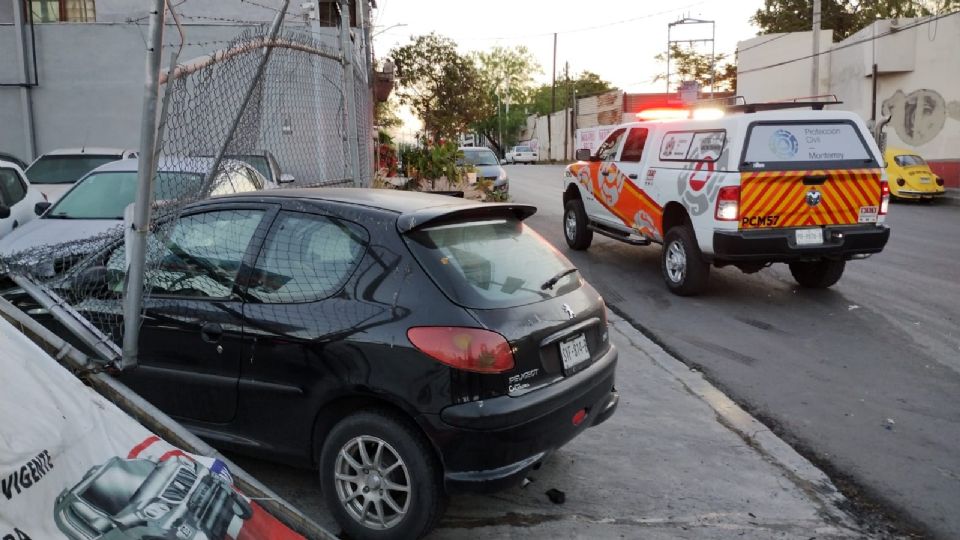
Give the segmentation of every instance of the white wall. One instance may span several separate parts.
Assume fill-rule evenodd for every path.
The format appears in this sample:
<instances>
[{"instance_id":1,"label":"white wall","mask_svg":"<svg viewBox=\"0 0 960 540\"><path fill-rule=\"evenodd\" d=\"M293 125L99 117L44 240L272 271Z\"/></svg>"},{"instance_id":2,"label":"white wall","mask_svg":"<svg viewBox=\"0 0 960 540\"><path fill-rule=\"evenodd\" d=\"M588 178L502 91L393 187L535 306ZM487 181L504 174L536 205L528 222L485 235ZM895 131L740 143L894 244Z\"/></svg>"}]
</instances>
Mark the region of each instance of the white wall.
<instances>
[{"instance_id":1,"label":"white wall","mask_svg":"<svg viewBox=\"0 0 960 540\"><path fill-rule=\"evenodd\" d=\"M812 32L797 32L786 34L768 34L738 43L738 64L737 94L745 97L747 102L761 102L824 94L829 89L830 57L826 54L819 56L820 75L819 88L813 93L811 88L813 64L813 59L798 60L779 66L774 65L812 54L813 39ZM825 29L820 31L820 51L829 51L832 41L832 30Z\"/></svg>"}]
</instances>

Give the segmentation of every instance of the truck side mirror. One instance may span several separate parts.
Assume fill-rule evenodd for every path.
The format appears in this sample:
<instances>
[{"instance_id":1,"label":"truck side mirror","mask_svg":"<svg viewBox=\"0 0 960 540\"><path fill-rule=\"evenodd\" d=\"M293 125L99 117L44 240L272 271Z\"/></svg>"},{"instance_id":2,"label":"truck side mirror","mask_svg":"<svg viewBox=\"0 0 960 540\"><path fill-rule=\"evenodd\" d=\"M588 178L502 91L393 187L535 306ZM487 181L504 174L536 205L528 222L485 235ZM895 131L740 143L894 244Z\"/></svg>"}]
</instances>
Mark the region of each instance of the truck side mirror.
<instances>
[{"instance_id":1,"label":"truck side mirror","mask_svg":"<svg viewBox=\"0 0 960 540\"><path fill-rule=\"evenodd\" d=\"M592 155L589 149L584 148L582 149L577 149L575 155L576 160L581 161L589 161Z\"/></svg>"}]
</instances>

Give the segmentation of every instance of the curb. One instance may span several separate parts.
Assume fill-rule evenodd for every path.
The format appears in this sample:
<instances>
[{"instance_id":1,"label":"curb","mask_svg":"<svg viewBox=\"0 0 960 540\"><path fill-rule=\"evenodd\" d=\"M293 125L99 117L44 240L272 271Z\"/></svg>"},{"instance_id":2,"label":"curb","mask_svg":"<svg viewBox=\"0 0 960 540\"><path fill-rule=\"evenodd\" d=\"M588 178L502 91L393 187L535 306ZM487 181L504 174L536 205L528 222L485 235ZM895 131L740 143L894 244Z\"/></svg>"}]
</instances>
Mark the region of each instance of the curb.
<instances>
[{"instance_id":1,"label":"curb","mask_svg":"<svg viewBox=\"0 0 960 540\"><path fill-rule=\"evenodd\" d=\"M954 188L948 188L944 196L940 199L944 205L953 206L960 206L960 189Z\"/></svg>"},{"instance_id":2,"label":"curb","mask_svg":"<svg viewBox=\"0 0 960 540\"><path fill-rule=\"evenodd\" d=\"M627 321L612 311L607 310L611 329L619 333L632 345L651 358L655 364L680 381L689 392L704 402L716 412L718 422L734 432L772 464L776 466L819 506L824 515L828 516L838 524L854 531L858 529L852 517L841 509L849 506L848 500L836 487L828 476L775 434L765 425L748 413L707 380L701 372L688 366L655 343Z\"/></svg>"}]
</instances>

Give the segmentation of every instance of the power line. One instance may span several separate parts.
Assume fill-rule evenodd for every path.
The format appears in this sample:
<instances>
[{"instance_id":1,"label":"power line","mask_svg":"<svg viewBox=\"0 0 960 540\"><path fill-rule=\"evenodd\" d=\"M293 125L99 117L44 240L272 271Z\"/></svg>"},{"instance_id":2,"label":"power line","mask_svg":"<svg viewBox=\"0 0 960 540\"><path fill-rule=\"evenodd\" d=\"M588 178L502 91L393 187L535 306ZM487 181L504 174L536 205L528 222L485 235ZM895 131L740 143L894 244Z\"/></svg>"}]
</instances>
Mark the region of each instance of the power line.
<instances>
[{"instance_id":1,"label":"power line","mask_svg":"<svg viewBox=\"0 0 960 540\"><path fill-rule=\"evenodd\" d=\"M955 11L932 17L906 26L900 26L895 29L891 29L883 33L849 43L836 46L826 51L821 52L783 61L768 65L741 71L738 72L738 76L744 74L766 70L785 65L799 61L813 58L879 39L897 33L934 22L944 18L959 14L960 10Z\"/></svg>"},{"instance_id":2,"label":"power line","mask_svg":"<svg viewBox=\"0 0 960 540\"><path fill-rule=\"evenodd\" d=\"M782 34L775 36L771 38L758 43L752 45L743 49L737 49L735 53L741 53L760 46L765 45L771 42L785 37L791 34L789 33L782 33Z\"/></svg>"},{"instance_id":3,"label":"power line","mask_svg":"<svg viewBox=\"0 0 960 540\"><path fill-rule=\"evenodd\" d=\"M565 30L551 31L533 34L528 34L508 36L503 36L483 37L459 39L458 41L486 41L503 40L520 39L549 36L555 34L569 34L590 31L628 23L651 18L672 13L707 3L707 0L703 0L691 3L656 12L593 26Z\"/></svg>"}]
</instances>

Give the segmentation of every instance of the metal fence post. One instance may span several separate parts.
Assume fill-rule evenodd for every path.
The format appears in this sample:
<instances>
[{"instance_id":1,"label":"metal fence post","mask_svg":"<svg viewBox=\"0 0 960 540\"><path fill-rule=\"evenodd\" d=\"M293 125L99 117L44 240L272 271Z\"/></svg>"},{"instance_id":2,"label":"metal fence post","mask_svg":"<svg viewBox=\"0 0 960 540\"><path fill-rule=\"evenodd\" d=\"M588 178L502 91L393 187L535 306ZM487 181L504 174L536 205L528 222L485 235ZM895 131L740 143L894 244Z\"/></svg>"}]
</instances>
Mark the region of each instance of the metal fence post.
<instances>
[{"instance_id":1,"label":"metal fence post","mask_svg":"<svg viewBox=\"0 0 960 540\"><path fill-rule=\"evenodd\" d=\"M128 247L129 265L123 305L124 325L122 356L119 369L126 369L137 365L138 341L141 318L147 235L149 230L153 178L156 165L156 116L159 93L159 78L166 0L155 0L150 12L149 39L147 47L146 70L142 111L138 171L138 185L134 209L131 241Z\"/></svg>"},{"instance_id":2,"label":"metal fence post","mask_svg":"<svg viewBox=\"0 0 960 540\"><path fill-rule=\"evenodd\" d=\"M359 140L357 120L357 102L355 90L355 55L351 38L350 23L350 0L339 0L340 22L340 44L343 67L344 89L344 119L346 126L347 163L349 174L355 186L360 184L359 152L358 148Z\"/></svg>"}]
</instances>

